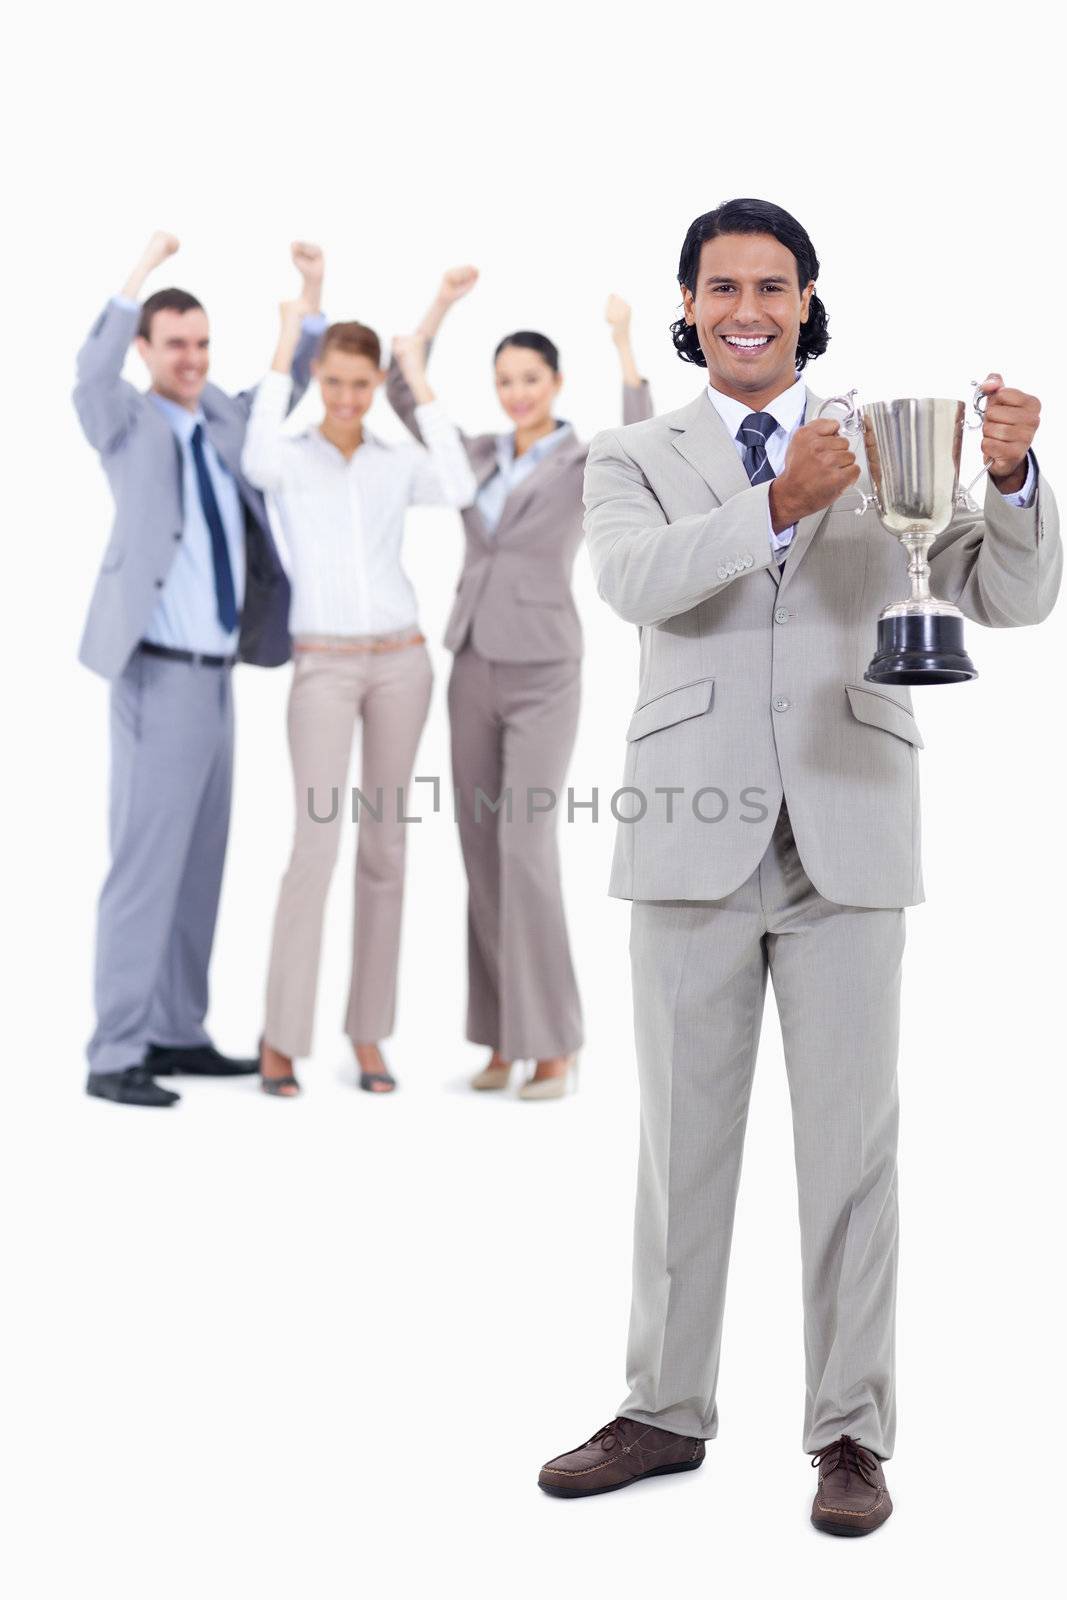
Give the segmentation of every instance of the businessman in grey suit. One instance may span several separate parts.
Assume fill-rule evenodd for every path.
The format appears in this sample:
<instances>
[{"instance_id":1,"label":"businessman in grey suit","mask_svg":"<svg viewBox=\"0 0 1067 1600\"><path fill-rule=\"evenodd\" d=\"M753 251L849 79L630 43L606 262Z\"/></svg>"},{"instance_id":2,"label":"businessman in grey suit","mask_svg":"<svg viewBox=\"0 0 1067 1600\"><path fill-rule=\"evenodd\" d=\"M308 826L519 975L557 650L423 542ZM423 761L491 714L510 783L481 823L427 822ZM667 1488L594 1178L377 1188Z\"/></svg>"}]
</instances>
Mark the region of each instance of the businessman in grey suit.
<instances>
[{"instance_id":1,"label":"businessman in grey suit","mask_svg":"<svg viewBox=\"0 0 1067 1600\"><path fill-rule=\"evenodd\" d=\"M242 478L240 461L252 393L230 396L208 382L209 330L203 306L184 290L165 289L138 303L145 278L179 247L172 235L156 233L120 293L104 307L79 355L74 402L85 435L100 454L115 500L115 519L91 601L80 650L81 661L110 682L110 868L99 899L95 967L96 1028L88 1048L88 1093L118 1103L163 1106L180 1098L155 1080L176 1073L223 1077L257 1070L258 1061L226 1058L214 1048L205 1030L209 966L229 822L233 739L230 669L237 658L271 667L289 659L288 584L273 542L262 496ZM303 279L302 298L317 312L324 266L317 246L294 245L293 258ZM294 402L305 389L323 318L307 317L294 366ZM132 339L150 374L150 389L143 394L121 377Z\"/></svg>"},{"instance_id":2,"label":"businessman in grey suit","mask_svg":"<svg viewBox=\"0 0 1067 1600\"><path fill-rule=\"evenodd\" d=\"M627 1395L616 1416L582 1445L545 1464L539 1480L546 1492L569 1497L619 1488L644 1476L698 1468L718 1427L715 1398L728 1255L749 1096L768 971L779 1011L792 1100L802 1253L806 1373L804 1445L820 1471L811 1520L825 1533L867 1534L892 1512L883 1466L894 1446L894 1306L897 1245L897 1040L905 907L921 902L917 752L921 742L908 688L865 683L879 611L902 591L903 559L872 510L855 516L860 466L800 374L827 346L826 312L814 289L819 264L807 232L786 211L762 201L734 200L694 221L678 264L684 316L672 329L679 356L707 368L708 386L677 412L596 436L585 478L585 530L599 594L640 632L640 685L627 736L628 813L618 830L610 893L632 900L631 955L642 1110ZM982 445L991 470L981 513L960 512L931 550L931 586L979 624L1032 625L1050 613L1063 566L1055 501L1031 451L1039 402L990 375Z\"/></svg>"}]
</instances>

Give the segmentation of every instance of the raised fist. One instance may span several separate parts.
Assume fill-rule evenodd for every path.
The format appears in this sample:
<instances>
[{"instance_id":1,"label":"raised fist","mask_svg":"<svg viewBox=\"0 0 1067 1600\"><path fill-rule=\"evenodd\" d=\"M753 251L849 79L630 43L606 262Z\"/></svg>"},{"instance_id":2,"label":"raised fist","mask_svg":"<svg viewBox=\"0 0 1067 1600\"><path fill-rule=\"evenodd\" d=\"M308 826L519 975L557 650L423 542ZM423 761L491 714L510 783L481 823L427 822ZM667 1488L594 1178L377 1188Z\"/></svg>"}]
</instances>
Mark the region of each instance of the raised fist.
<instances>
[{"instance_id":1,"label":"raised fist","mask_svg":"<svg viewBox=\"0 0 1067 1600\"><path fill-rule=\"evenodd\" d=\"M847 439L840 434L837 421L828 417L818 419L799 428L791 440L782 472L771 484L770 497L772 521L776 531L780 531L806 515L827 508L860 477L860 470Z\"/></svg>"}]
</instances>

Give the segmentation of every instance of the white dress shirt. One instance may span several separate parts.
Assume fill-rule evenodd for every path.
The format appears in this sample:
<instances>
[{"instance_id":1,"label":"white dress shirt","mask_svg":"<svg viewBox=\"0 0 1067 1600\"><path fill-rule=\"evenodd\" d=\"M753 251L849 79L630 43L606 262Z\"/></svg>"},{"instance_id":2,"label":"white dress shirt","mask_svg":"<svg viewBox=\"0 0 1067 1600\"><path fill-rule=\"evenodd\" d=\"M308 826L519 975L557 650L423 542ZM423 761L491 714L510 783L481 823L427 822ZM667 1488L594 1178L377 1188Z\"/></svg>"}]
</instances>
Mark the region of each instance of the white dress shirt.
<instances>
[{"instance_id":1,"label":"white dress shirt","mask_svg":"<svg viewBox=\"0 0 1067 1600\"><path fill-rule=\"evenodd\" d=\"M761 409L776 419L778 426L766 441L767 458L776 476L781 473L792 437L805 420L806 386L803 377L798 377L792 386L777 396ZM733 438L739 455L743 461L744 447L737 435L744 418L751 414L753 408L719 391L709 384L707 390L709 399ZM1009 503L1021 507L1031 505L1036 481L1036 465L1032 452L1028 459L1027 477L1021 490L1004 496ZM795 532L795 523L775 533L768 509L768 522L771 544L781 564Z\"/></svg>"},{"instance_id":2,"label":"white dress shirt","mask_svg":"<svg viewBox=\"0 0 1067 1600\"><path fill-rule=\"evenodd\" d=\"M515 437L513 433L498 435L495 440L496 470L486 479L477 495L477 505L488 533L494 534L498 525L507 499L516 487L530 475L541 460L568 438L573 437L573 427L569 422L557 421L554 431L539 438L519 456L515 457Z\"/></svg>"},{"instance_id":3,"label":"white dress shirt","mask_svg":"<svg viewBox=\"0 0 1067 1600\"><path fill-rule=\"evenodd\" d=\"M411 441L389 444L363 429L363 441L348 460L315 426L295 437L282 431L291 388L290 376L271 371L256 390L241 465L248 480L267 493L281 530L292 589L290 628L292 635L323 634L342 636L389 633L417 623L416 595L400 561L405 511L409 505L444 505L460 509L473 503L477 485L458 433L437 402L416 405L415 416L426 445Z\"/></svg>"}]
</instances>

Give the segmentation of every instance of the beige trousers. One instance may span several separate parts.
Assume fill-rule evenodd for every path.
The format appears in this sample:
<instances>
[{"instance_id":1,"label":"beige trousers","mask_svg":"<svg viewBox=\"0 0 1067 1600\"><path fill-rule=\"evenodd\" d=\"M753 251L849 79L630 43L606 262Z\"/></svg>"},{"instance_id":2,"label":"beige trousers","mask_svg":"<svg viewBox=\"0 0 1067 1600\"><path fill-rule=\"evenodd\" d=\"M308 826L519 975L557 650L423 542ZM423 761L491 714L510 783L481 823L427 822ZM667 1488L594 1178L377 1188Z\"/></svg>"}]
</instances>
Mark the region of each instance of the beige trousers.
<instances>
[{"instance_id":1,"label":"beige trousers","mask_svg":"<svg viewBox=\"0 0 1067 1600\"><path fill-rule=\"evenodd\" d=\"M303 651L308 645L328 642L297 639L288 711L288 731L295 789L296 817L292 854L279 892L269 967L264 1035L267 1043L292 1058L310 1055L325 901L344 825L353 815L347 780L356 721L362 720L362 760L358 787L368 802L359 806L351 980L344 1031L354 1043L373 1043L390 1035L394 1025L405 865L406 825L397 818L410 812L410 781L416 752L429 707L433 673L424 642L376 651L351 648L365 640L330 641L336 648ZM412 636L407 628L398 634L377 636L386 644Z\"/></svg>"},{"instance_id":2,"label":"beige trousers","mask_svg":"<svg viewBox=\"0 0 1067 1600\"><path fill-rule=\"evenodd\" d=\"M769 845L758 867L738 889L719 901L634 901L631 933L635 1034L641 1091L641 1126L627 1374L630 1390L618 1413L684 1435L714 1438L718 1425L716 1395L728 1263L746 1120L769 974L777 1001L792 1105L800 1227L806 1382L803 1448L815 1453L846 1432L881 1458L892 1455L895 1432L894 1318L897 1253L897 1056L904 911L834 904L817 893L802 866L784 803Z\"/></svg>"}]
</instances>

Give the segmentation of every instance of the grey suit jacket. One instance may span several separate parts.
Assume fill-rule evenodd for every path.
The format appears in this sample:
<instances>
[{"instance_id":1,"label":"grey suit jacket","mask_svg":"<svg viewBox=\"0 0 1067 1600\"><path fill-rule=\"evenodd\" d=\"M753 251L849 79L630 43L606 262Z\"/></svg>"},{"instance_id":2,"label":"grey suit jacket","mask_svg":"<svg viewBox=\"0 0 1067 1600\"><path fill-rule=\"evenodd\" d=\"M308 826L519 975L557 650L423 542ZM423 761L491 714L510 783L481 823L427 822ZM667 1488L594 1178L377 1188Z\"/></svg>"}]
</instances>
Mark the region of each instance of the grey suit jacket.
<instances>
[{"instance_id":1,"label":"grey suit jacket","mask_svg":"<svg viewBox=\"0 0 1067 1600\"><path fill-rule=\"evenodd\" d=\"M751 487L730 434L703 392L675 412L593 438L585 476L585 529L598 591L613 609L640 630L640 680L627 738L624 784L640 792L616 799L618 825L609 893L628 899L718 899L738 887L756 867L769 841L784 791L799 853L814 886L831 902L895 908L923 900L917 748L922 744L908 689L865 683L880 609L908 592L904 554L872 509L857 518L855 493L800 522L780 576L768 534L768 484ZM1043 621L1054 604L1063 570L1057 511L1050 488L1040 475L1034 506L1014 508L989 484L982 515L960 513L931 549L932 589L984 626L1019 626ZM807 416L813 416L820 400L808 390Z\"/></svg>"},{"instance_id":2,"label":"grey suit jacket","mask_svg":"<svg viewBox=\"0 0 1067 1600\"><path fill-rule=\"evenodd\" d=\"M109 302L98 318L78 356L74 403L85 435L99 453L115 499L115 517L94 588L79 651L80 661L109 680L120 675L149 623L175 554L183 527L181 451L168 422L153 403L120 376L128 347L136 332L140 311ZM266 666L282 664L291 655L288 628L289 586L272 537L262 495L245 480L239 466L253 390L231 396L209 383L201 396L207 435L237 484L245 512L246 581L238 648L240 659ZM304 334L294 359L293 405L306 389L317 337Z\"/></svg>"},{"instance_id":3,"label":"grey suit jacket","mask_svg":"<svg viewBox=\"0 0 1067 1600\"><path fill-rule=\"evenodd\" d=\"M571 587L574 558L582 540L582 488L588 445L573 437L557 446L508 497L496 530L490 535L476 503L462 511L466 540L464 561L443 642L452 652L460 651L469 635L476 651L486 659L504 662L538 662L581 658L583 637ZM495 434L460 434L480 488L496 469ZM388 369L387 398L415 437L421 439L414 413L415 399L395 360ZM652 405L648 385L643 382L639 389L623 385L623 422L651 417Z\"/></svg>"}]
</instances>

